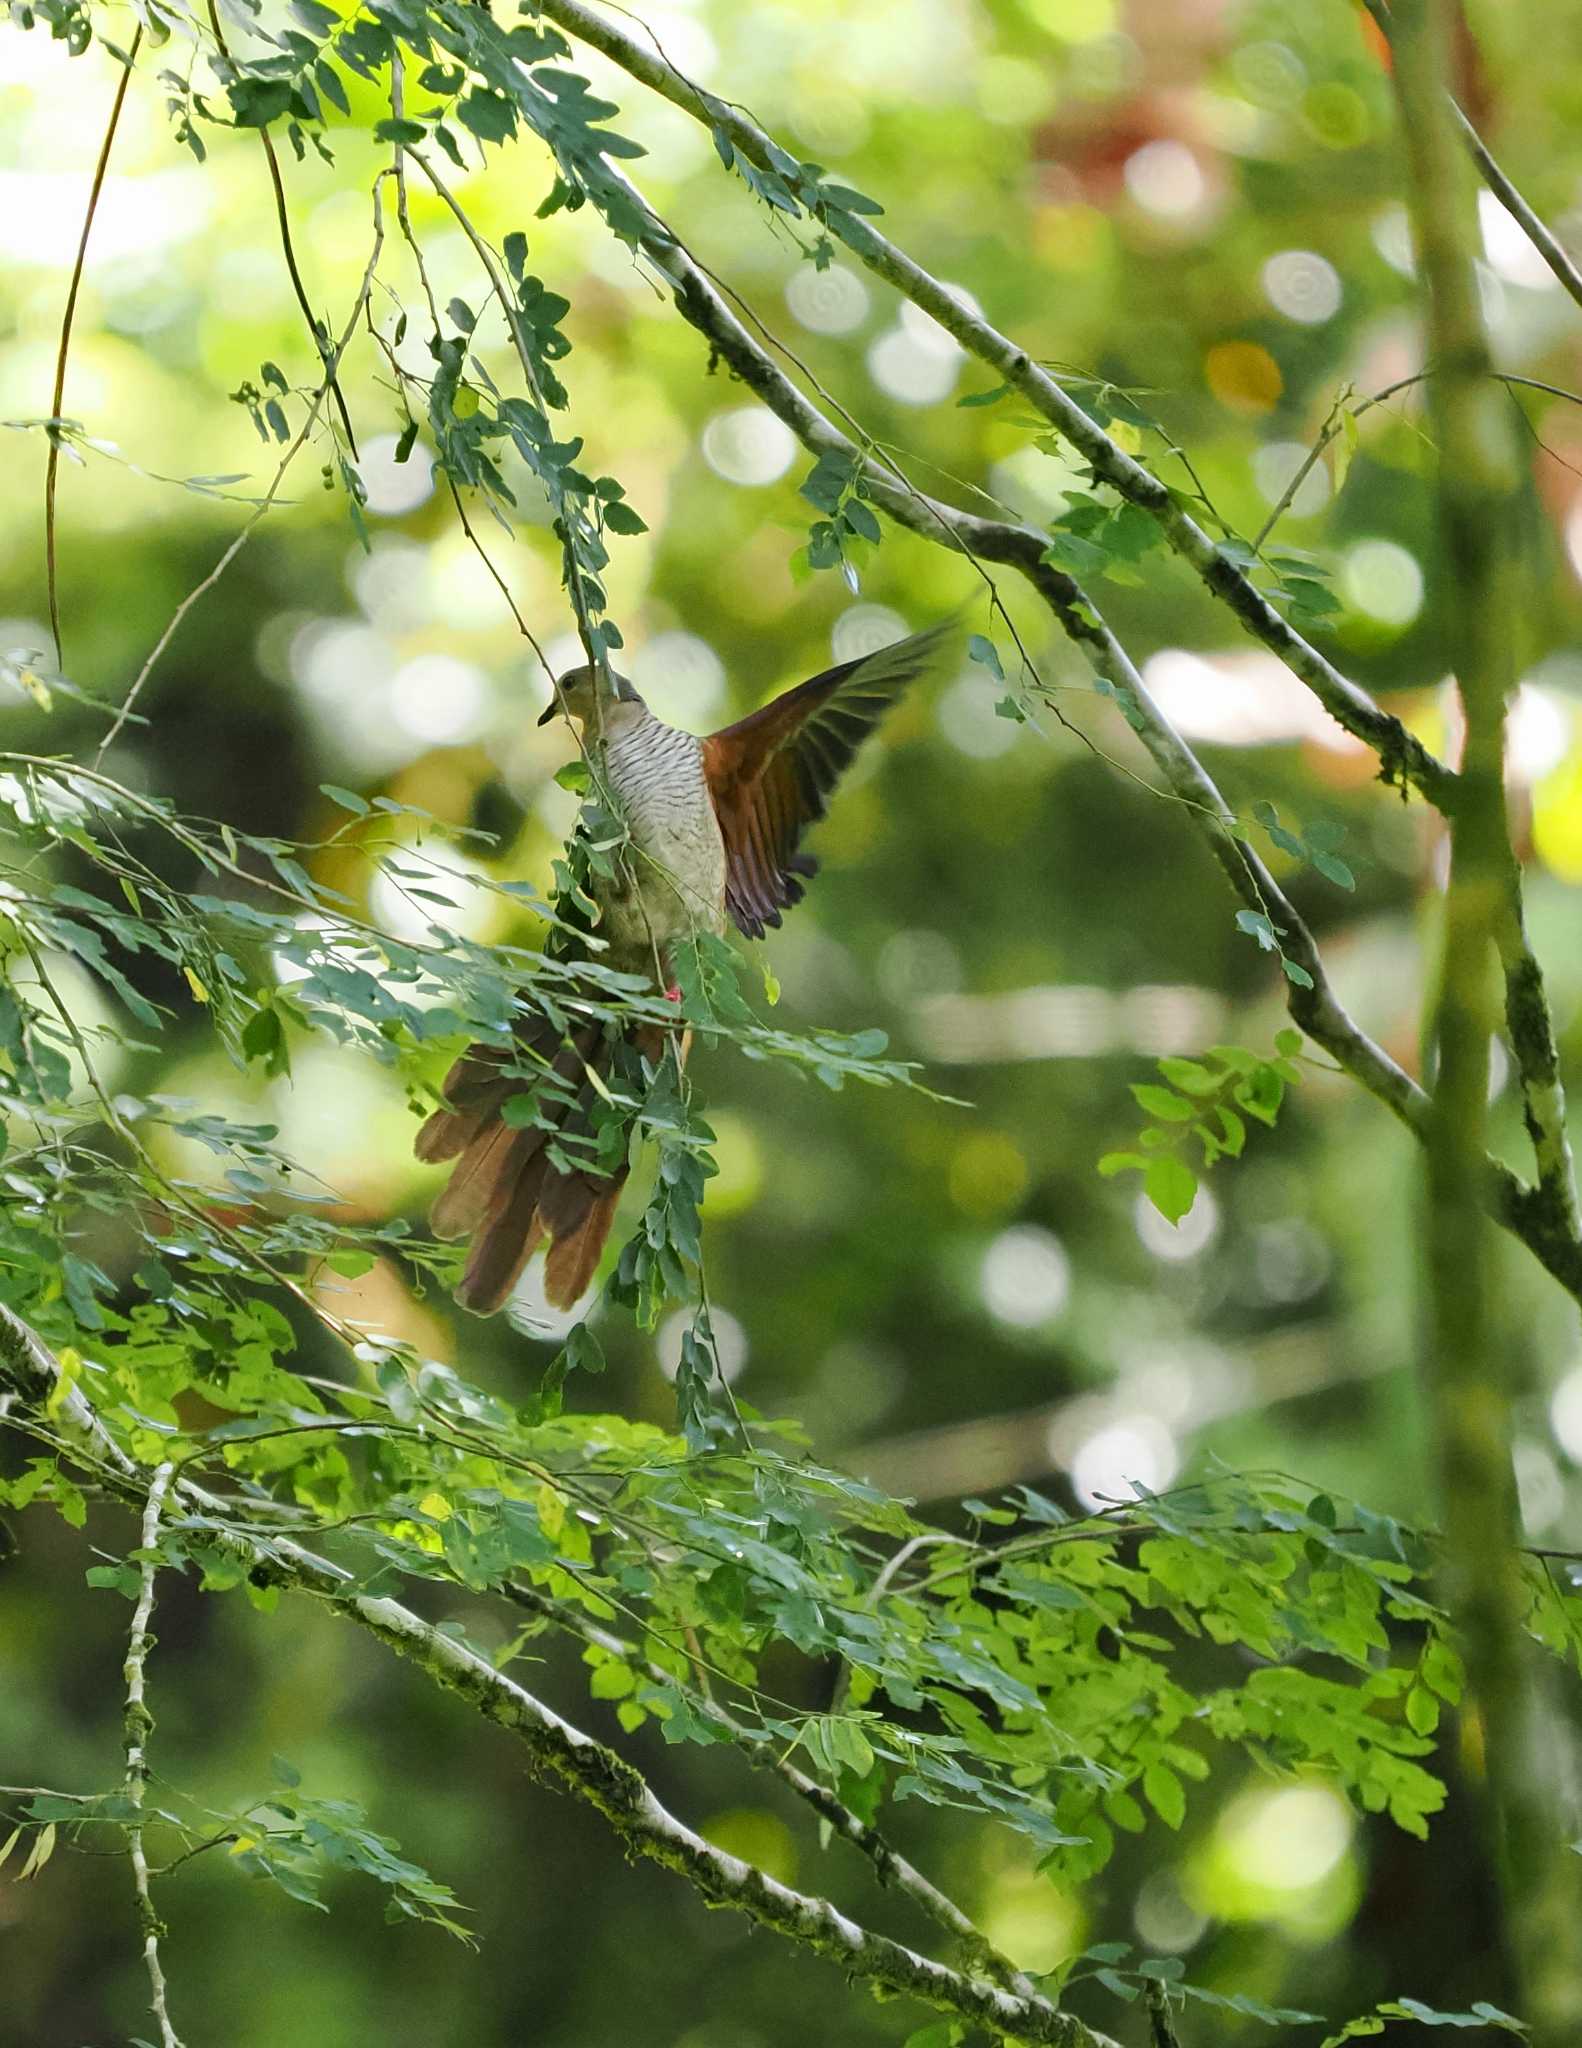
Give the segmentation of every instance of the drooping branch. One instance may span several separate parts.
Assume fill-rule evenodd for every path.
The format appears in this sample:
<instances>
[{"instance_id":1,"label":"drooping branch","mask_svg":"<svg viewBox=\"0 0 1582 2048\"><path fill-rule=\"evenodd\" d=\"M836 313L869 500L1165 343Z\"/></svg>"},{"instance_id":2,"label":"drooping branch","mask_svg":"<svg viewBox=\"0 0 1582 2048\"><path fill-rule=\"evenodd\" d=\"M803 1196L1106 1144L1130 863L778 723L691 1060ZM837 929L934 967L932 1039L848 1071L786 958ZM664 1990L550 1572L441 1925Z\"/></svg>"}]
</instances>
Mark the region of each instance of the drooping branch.
<instances>
[{"instance_id":1,"label":"drooping branch","mask_svg":"<svg viewBox=\"0 0 1582 2048\"><path fill-rule=\"evenodd\" d=\"M1524 1627L1528 1603L1518 1548L1519 1517L1512 1464L1511 1353L1481 1199L1491 1036L1496 1020L1495 955L1506 944L1513 863L1504 791L1505 724L1523 596L1515 538L1523 467L1506 408L1496 400L1476 279L1476 217L1448 101L1448 19L1442 0L1399 0L1389 14L1430 353L1440 368L1429 389L1438 453L1438 507L1465 735L1461 801L1451 821L1451 866L1431 1027L1439 1064L1427 1129L1424 1242L1431 1293L1425 1379L1438 1448L1448 1598L1464 1637L1472 1700L1482 1728L1484 1823L1500 1874L1504 1911L1498 1934L1537 2048L1574 2042L1582 2025L1582 1880L1555 1811L1554 1726L1546 1725L1541 1678Z\"/></svg>"},{"instance_id":2,"label":"drooping branch","mask_svg":"<svg viewBox=\"0 0 1582 2048\"><path fill-rule=\"evenodd\" d=\"M338 380L337 367L341 350L333 349L326 328L313 311L296 258L285 189L278 156L266 125L258 129L270 179L283 255L292 289L321 363L342 424L353 460L357 459L357 445L349 410ZM220 76L227 81L237 75L215 0L208 0L208 19L218 54Z\"/></svg>"},{"instance_id":3,"label":"drooping branch","mask_svg":"<svg viewBox=\"0 0 1582 2048\"><path fill-rule=\"evenodd\" d=\"M374 227L371 251L349 317L338 341L325 357L324 372L314 392L301 427L283 451L265 494L206 576L188 594L177 607L136 675L95 755L96 767L126 724L158 660L190 609L219 581L274 504L290 466L314 429L325 399L333 385L337 370L361 319L369 298L383 242L382 184L389 171L377 174L372 189Z\"/></svg>"},{"instance_id":4,"label":"drooping branch","mask_svg":"<svg viewBox=\"0 0 1582 2048\"><path fill-rule=\"evenodd\" d=\"M625 176L610 170L610 181L647 222L642 252L672 287L677 308L717 355L816 456L833 451L858 467L870 500L897 523L978 565L989 563L1014 568L1031 584L1112 689L1147 751L1244 907L1271 918L1286 956L1312 980L1311 989L1288 982L1285 997L1294 1022L1421 1138L1429 1101L1423 1090L1351 1017L1333 990L1313 935L1261 860L1231 829L1234 814L1204 766L1154 701L1140 673L1082 585L1044 560L1046 540L1033 528L962 511L916 490L898 468L863 449L804 394L757 340L683 244ZM1524 1182L1500 1161L1484 1158L1484 1199L1491 1210L1569 1293L1582 1302L1582 1241L1573 1210ZM1530 1028L1536 1037L1549 1018L1539 979Z\"/></svg>"},{"instance_id":5,"label":"drooping branch","mask_svg":"<svg viewBox=\"0 0 1582 2048\"><path fill-rule=\"evenodd\" d=\"M140 22L126 53L93 175L61 323L51 404L44 503L47 602L57 665L64 666L57 567L56 500L60 442L60 422L75 313L85 265L87 249L119 123L143 31Z\"/></svg>"},{"instance_id":6,"label":"drooping branch","mask_svg":"<svg viewBox=\"0 0 1582 2048\"><path fill-rule=\"evenodd\" d=\"M796 1891L743 1860L711 1845L661 1804L640 1772L620 1755L563 1718L483 1656L394 1600L358 1593L348 1572L290 1540L237 1522L234 1505L178 1478L160 1492L164 1526L174 1532L187 1512L200 1519L203 1537L242 1565L254 1584L308 1593L419 1667L430 1680L521 1741L536 1772L596 1808L625 1848L682 1876L708 1904L735 1910L885 1991L909 1996L1027 2048L1116 2048L1111 2039L1039 1996L1019 1996L984 1977L953 1968L865 1927L821 1897ZM14 1311L0 1303L0 1401L11 1396L28 1414L46 1415L63 1451L78 1458L108 1492L145 1511L151 1495L150 1475L114 1441L79 1386L65 1382L51 1350Z\"/></svg>"}]
</instances>

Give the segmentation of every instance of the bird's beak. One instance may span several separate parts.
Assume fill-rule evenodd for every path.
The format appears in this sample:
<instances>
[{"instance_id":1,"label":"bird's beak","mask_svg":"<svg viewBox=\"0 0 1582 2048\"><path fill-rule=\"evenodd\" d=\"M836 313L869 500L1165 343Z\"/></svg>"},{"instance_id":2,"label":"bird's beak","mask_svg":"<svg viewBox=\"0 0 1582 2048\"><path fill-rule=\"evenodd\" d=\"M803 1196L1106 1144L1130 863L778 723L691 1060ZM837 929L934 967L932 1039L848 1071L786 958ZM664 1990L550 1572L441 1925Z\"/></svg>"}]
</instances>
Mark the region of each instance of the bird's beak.
<instances>
[{"instance_id":1,"label":"bird's beak","mask_svg":"<svg viewBox=\"0 0 1582 2048\"><path fill-rule=\"evenodd\" d=\"M542 727L551 721L557 714L560 707L557 699L552 698L549 704L536 721L537 726Z\"/></svg>"}]
</instances>

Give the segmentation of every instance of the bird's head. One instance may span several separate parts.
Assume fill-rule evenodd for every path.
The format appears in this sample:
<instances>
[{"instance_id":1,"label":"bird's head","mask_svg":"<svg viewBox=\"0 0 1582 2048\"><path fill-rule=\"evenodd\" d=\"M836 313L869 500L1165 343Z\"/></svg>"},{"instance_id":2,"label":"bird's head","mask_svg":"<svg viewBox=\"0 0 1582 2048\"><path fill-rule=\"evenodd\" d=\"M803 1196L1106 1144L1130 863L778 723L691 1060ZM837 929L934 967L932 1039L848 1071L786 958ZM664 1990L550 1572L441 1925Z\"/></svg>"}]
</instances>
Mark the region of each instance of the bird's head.
<instances>
[{"instance_id":1,"label":"bird's head","mask_svg":"<svg viewBox=\"0 0 1582 2048\"><path fill-rule=\"evenodd\" d=\"M586 728L596 723L596 710L617 703L639 703L641 699L630 681L610 670L603 676L590 664L564 672L556 681L554 696L537 721L540 726L546 724L561 710Z\"/></svg>"}]
</instances>

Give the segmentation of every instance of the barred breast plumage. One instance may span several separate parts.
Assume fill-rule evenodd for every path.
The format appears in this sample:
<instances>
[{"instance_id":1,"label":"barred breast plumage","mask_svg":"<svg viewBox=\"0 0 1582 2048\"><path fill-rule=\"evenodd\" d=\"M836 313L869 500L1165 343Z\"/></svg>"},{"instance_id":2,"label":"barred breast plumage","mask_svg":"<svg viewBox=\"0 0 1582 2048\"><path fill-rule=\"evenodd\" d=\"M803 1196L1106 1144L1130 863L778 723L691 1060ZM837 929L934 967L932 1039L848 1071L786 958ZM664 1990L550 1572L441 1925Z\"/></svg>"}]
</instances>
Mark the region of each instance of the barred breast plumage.
<instances>
[{"instance_id":1,"label":"barred breast plumage","mask_svg":"<svg viewBox=\"0 0 1582 2048\"><path fill-rule=\"evenodd\" d=\"M601 932L612 949L612 964L652 969L656 949L662 961L671 943L700 929L717 933L724 928L726 857L721 830L705 777L701 741L659 720L640 702L607 706L602 749L606 778L632 832L621 885L603 884L599 891L605 914Z\"/></svg>"}]
</instances>

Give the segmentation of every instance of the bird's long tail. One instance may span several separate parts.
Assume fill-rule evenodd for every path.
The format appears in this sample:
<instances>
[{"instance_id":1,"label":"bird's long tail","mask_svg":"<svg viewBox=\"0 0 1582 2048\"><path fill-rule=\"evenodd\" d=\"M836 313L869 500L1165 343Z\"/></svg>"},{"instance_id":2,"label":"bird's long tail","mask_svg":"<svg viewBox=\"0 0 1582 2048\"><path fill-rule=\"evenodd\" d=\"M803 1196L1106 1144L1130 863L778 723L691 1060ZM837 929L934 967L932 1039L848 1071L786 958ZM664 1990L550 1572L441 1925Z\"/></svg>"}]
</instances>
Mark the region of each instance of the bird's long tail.
<instances>
[{"instance_id":1,"label":"bird's long tail","mask_svg":"<svg viewBox=\"0 0 1582 2048\"><path fill-rule=\"evenodd\" d=\"M548 1240L544 1295L553 1307L568 1309L584 1294L597 1268L628 1173L627 1136L630 1120L610 1100L642 1060L658 1061L666 1035L655 1026L634 1026L619 1035L594 1022L565 1033L538 1017L519 1028L514 1050L475 1044L454 1063L443 1088L446 1105L430 1116L416 1137L416 1155L427 1163L457 1159L456 1169L431 1210L431 1226L439 1237L473 1239L456 1300L484 1316L496 1312L509 1296L534 1249ZM520 1100L524 1122L506 1121L506 1104Z\"/></svg>"}]
</instances>

